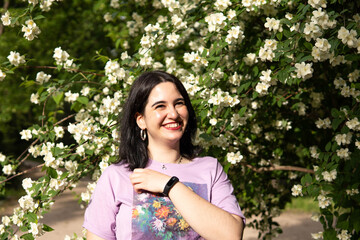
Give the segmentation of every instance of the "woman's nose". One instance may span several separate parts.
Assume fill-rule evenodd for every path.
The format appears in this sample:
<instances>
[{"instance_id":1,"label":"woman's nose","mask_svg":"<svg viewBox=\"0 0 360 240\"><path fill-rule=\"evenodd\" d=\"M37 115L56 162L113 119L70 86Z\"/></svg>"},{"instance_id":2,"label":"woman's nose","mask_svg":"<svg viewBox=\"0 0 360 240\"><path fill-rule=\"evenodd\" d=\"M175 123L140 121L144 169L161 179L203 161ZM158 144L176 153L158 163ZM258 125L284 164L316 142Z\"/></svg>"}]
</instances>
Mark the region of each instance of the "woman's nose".
<instances>
[{"instance_id":1,"label":"woman's nose","mask_svg":"<svg viewBox=\"0 0 360 240\"><path fill-rule=\"evenodd\" d=\"M179 115L176 108L174 107L176 106L170 106L169 109L168 116L174 118L174 119L178 118Z\"/></svg>"}]
</instances>

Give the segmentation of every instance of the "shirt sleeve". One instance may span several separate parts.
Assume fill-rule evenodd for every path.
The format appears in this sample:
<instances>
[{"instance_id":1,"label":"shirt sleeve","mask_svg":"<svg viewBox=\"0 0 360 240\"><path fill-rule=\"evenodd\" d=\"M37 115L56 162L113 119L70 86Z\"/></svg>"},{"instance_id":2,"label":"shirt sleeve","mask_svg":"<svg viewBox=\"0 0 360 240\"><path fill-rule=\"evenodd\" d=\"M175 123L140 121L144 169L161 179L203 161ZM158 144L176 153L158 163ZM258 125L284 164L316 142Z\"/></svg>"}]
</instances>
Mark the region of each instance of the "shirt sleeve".
<instances>
[{"instance_id":1,"label":"shirt sleeve","mask_svg":"<svg viewBox=\"0 0 360 240\"><path fill-rule=\"evenodd\" d=\"M97 185L93 193L89 204L85 212L84 221L83 227L94 234L104 239L116 240L116 216L119 209L119 204L116 200L114 188L115 188L114 184L111 179L115 180L111 176L111 167L108 167L103 173L97 183Z\"/></svg>"},{"instance_id":2,"label":"shirt sleeve","mask_svg":"<svg viewBox=\"0 0 360 240\"><path fill-rule=\"evenodd\" d=\"M216 169L215 176L212 183L211 194L211 203L232 214L240 216L243 220L245 225L245 218L243 214L236 198L233 192L234 189L227 175L223 169L222 165L216 160Z\"/></svg>"}]
</instances>

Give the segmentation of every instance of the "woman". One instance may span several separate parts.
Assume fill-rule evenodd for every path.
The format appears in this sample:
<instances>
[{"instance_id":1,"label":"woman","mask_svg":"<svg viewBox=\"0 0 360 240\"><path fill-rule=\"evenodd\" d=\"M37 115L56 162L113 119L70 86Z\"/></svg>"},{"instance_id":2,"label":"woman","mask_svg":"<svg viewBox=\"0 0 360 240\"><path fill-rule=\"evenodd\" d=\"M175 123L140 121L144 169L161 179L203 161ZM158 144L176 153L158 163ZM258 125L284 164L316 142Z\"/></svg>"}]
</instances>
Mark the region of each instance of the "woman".
<instances>
[{"instance_id":1,"label":"woman","mask_svg":"<svg viewBox=\"0 0 360 240\"><path fill-rule=\"evenodd\" d=\"M197 152L191 141L196 132L196 118L188 95L182 83L173 75L160 71L143 73L133 84L123 110L120 128L120 162L108 167L101 176L85 214L84 226L88 231L87 240L102 239L208 239L241 239L245 219L233 193L233 188L221 166L216 159L209 157L196 157Z\"/></svg>"}]
</instances>

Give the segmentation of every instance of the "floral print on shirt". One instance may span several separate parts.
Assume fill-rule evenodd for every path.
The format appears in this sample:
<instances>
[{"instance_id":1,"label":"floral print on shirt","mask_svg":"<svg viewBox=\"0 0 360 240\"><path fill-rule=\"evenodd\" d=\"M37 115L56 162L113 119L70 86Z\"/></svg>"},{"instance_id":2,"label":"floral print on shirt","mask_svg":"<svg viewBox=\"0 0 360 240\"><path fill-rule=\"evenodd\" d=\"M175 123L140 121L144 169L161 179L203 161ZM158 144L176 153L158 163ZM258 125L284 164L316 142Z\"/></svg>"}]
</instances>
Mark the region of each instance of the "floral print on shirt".
<instances>
[{"instance_id":1,"label":"floral print on shirt","mask_svg":"<svg viewBox=\"0 0 360 240\"><path fill-rule=\"evenodd\" d=\"M201 237L190 227L177 210L169 198L146 192L139 194L134 192L134 196L132 212L132 239L137 239L152 240L157 239L161 240L184 239L201 239ZM195 192L200 196L207 200L207 185L203 184L187 183L183 183Z\"/></svg>"}]
</instances>

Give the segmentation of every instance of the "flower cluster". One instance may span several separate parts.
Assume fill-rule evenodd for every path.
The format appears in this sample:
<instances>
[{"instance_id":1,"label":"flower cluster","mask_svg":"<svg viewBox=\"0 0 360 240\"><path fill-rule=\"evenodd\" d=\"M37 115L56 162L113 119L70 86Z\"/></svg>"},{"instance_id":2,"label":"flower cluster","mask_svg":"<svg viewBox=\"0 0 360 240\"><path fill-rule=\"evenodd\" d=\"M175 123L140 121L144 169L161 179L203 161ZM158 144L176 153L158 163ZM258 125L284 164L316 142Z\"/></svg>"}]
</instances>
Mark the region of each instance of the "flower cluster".
<instances>
[{"instance_id":1,"label":"flower cluster","mask_svg":"<svg viewBox=\"0 0 360 240\"><path fill-rule=\"evenodd\" d=\"M74 60L69 58L70 56L66 51L61 49L61 47L56 47L54 51L53 57L55 60L57 65L64 67L66 69L71 71L71 70L76 68L75 62L74 64L73 62Z\"/></svg>"},{"instance_id":2,"label":"flower cluster","mask_svg":"<svg viewBox=\"0 0 360 240\"><path fill-rule=\"evenodd\" d=\"M7 57L10 63L15 66L17 67L18 66L25 63L26 61L25 62L25 57L24 55L20 55L20 53L15 51L11 51L9 56Z\"/></svg>"},{"instance_id":3,"label":"flower cluster","mask_svg":"<svg viewBox=\"0 0 360 240\"><path fill-rule=\"evenodd\" d=\"M302 190L302 186L298 184L296 185L294 185L291 190L292 191L292 195L295 196L301 196L303 195Z\"/></svg>"},{"instance_id":4,"label":"flower cluster","mask_svg":"<svg viewBox=\"0 0 360 240\"><path fill-rule=\"evenodd\" d=\"M269 87L276 84L276 81L274 80L272 80L271 75L272 72L269 68L267 71L263 71L261 72L260 81L261 82L257 83L255 90L261 95L266 95Z\"/></svg>"},{"instance_id":5,"label":"flower cluster","mask_svg":"<svg viewBox=\"0 0 360 240\"><path fill-rule=\"evenodd\" d=\"M241 162L242 158L243 160L243 155L241 155L241 154L239 151L235 153L233 152L228 153L226 157L227 161L231 163L232 164L236 164L240 162Z\"/></svg>"},{"instance_id":6,"label":"flower cluster","mask_svg":"<svg viewBox=\"0 0 360 240\"><path fill-rule=\"evenodd\" d=\"M41 32L41 30L40 29L32 19L25 21L25 24L27 25L23 25L22 30L23 33L24 31L24 37L29 41L31 41L38 36Z\"/></svg>"}]
</instances>

